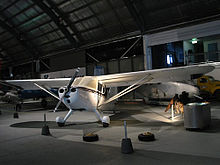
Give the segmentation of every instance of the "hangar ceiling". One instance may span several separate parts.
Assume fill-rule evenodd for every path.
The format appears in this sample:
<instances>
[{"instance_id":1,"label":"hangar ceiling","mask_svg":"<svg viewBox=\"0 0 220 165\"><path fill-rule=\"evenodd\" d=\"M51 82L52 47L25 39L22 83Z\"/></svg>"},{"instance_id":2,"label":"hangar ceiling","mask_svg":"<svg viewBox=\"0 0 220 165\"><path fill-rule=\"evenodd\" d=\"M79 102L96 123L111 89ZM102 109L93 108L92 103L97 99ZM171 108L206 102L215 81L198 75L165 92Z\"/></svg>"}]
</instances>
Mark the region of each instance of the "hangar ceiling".
<instances>
[{"instance_id":1,"label":"hangar ceiling","mask_svg":"<svg viewBox=\"0 0 220 165\"><path fill-rule=\"evenodd\" d=\"M12 66L26 61L30 61L41 58L60 51L71 49L85 49L91 46L137 35L159 31L180 26L218 19L220 18L220 0L0 0L0 52L1 64L4 67Z\"/></svg>"}]
</instances>

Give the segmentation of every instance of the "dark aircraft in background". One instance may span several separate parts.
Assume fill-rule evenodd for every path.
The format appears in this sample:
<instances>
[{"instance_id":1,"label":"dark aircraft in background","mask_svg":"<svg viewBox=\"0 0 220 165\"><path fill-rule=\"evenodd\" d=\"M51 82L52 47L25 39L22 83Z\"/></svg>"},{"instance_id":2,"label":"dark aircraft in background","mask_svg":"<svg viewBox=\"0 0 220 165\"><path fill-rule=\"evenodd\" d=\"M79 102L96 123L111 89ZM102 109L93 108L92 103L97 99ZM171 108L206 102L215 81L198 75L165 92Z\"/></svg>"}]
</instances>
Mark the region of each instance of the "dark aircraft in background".
<instances>
[{"instance_id":1,"label":"dark aircraft in background","mask_svg":"<svg viewBox=\"0 0 220 165\"><path fill-rule=\"evenodd\" d=\"M30 99L36 100L40 100L41 98L41 106L44 108L48 107L47 106L47 102L46 98L51 96L40 89L23 89L22 87L11 84L8 83L4 81L0 81L0 101L4 103L8 103L13 104L16 106L16 110L20 110L21 109L21 105L26 103L25 100ZM59 93L58 92L58 88L51 88L50 91L55 94Z\"/></svg>"}]
</instances>

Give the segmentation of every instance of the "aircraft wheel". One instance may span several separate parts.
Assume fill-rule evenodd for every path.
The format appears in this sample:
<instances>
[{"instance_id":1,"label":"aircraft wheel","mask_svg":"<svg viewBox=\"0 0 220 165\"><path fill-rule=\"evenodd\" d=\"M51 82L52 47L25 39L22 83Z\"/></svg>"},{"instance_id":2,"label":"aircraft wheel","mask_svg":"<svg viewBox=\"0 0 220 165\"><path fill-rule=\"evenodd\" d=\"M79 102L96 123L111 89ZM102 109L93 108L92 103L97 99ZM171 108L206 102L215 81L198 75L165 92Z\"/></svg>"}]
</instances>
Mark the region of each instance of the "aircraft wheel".
<instances>
[{"instance_id":1,"label":"aircraft wheel","mask_svg":"<svg viewBox=\"0 0 220 165\"><path fill-rule=\"evenodd\" d=\"M104 128L109 127L109 124L108 123L104 123L103 121L103 127L106 127Z\"/></svg>"},{"instance_id":2,"label":"aircraft wheel","mask_svg":"<svg viewBox=\"0 0 220 165\"><path fill-rule=\"evenodd\" d=\"M98 141L99 139L98 135L96 134L90 133L88 134L83 136L83 141L89 142Z\"/></svg>"},{"instance_id":3,"label":"aircraft wheel","mask_svg":"<svg viewBox=\"0 0 220 165\"><path fill-rule=\"evenodd\" d=\"M102 120L103 126L104 127L108 127L110 123L110 119L109 116L104 116Z\"/></svg>"},{"instance_id":4,"label":"aircraft wheel","mask_svg":"<svg viewBox=\"0 0 220 165\"><path fill-rule=\"evenodd\" d=\"M138 139L141 141L154 141L155 139L155 138L154 134L153 134L149 132L145 132L147 133L142 133L138 135Z\"/></svg>"},{"instance_id":5,"label":"aircraft wheel","mask_svg":"<svg viewBox=\"0 0 220 165\"><path fill-rule=\"evenodd\" d=\"M65 126L65 123L57 122L57 124L60 128L61 127Z\"/></svg>"}]
</instances>

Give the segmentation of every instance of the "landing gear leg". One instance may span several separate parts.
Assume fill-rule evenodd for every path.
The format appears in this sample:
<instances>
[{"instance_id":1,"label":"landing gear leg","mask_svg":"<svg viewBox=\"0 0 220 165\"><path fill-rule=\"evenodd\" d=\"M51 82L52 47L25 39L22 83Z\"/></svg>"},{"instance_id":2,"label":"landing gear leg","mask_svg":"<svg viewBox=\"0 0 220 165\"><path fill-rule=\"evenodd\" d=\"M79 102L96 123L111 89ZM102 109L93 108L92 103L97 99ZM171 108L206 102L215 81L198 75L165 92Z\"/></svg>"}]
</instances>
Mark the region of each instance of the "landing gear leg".
<instances>
[{"instance_id":1,"label":"landing gear leg","mask_svg":"<svg viewBox=\"0 0 220 165\"><path fill-rule=\"evenodd\" d=\"M56 121L59 127L60 126L61 127L65 125L66 120L70 117L73 112L74 111L70 108L69 112L67 114L64 118L64 120L62 117L58 117L57 116Z\"/></svg>"},{"instance_id":2,"label":"landing gear leg","mask_svg":"<svg viewBox=\"0 0 220 165\"><path fill-rule=\"evenodd\" d=\"M108 127L110 123L110 120L109 116L102 116L98 110L96 109L93 111L95 112L98 119L102 122L103 126L104 127Z\"/></svg>"}]
</instances>

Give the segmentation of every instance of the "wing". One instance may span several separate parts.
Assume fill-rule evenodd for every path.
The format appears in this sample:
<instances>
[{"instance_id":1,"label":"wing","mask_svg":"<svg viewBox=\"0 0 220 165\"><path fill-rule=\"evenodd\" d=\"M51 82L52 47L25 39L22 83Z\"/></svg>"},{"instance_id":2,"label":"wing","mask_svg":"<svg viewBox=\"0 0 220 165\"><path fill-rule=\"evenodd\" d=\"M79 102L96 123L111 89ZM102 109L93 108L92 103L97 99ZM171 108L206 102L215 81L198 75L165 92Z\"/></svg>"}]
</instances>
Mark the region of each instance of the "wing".
<instances>
[{"instance_id":1,"label":"wing","mask_svg":"<svg viewBox=\"0 0 220 165\"><path fill-rule=\"evenodd\" d=\"M96 76L97 80L102 83L104 84L108 87L129 86L134 84L139 85L139 84L143 84L145 80L142 78L146 78L146 83L168 82L171 81L183 81L190 80L192 75L200 74L204 74L209 72L213 70L215 67L210 64L202 64L198 65L185 66L181 67L171 68L158 69L143 71L124 73L105 75L100 76ZM58 88L62 86L66 86L69 82L71 78L57 78L55 79L37 79L15 80L9 80L5 81L5 82L18 86L22 87L25 91L25 89L29 90L33 90L40 89L33 83L38 83L36 84L41 85L51 88ZM139 83L139 80L143 80L141 81Z\"/></svg>"},{"instance_id":2,"label":"wing","mask_svg":"<svg viewBox=\"0 0 220 165\"><path fill-rule=\"evenodd\" d=\"M39 88L35 85L33 84L35 83L51 88L60 88L61 86L65 86L69 83L70 79L71 78L57 78L55 79L34 79L18 80L6 80L6 82L23 88L25 90L39 90Z\"/></svg>"},{"instance_id":3,"label":"wing","mask_svg":"<svg viewBox=\"0 0 220 165\"><path fill-rule=\"evenodd\" d=\"M213 70L215 67L209 64L201 64L199 65L195 65L171 68L158 69L143 71L125 73L97 76L98 81L106 85L106 87L110 87L129 86L133 84L134 84L140 80L144 77L147 77L147 81L143 82L145 81L139 82L143 84L146 83L156 83L161 82L180 81L184 81L191 80L192 75L196 75L203 74L207 73Z\"/></svg>"}]
</instances>

